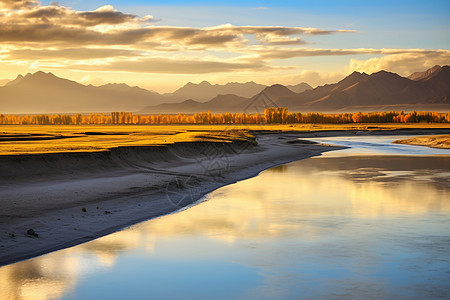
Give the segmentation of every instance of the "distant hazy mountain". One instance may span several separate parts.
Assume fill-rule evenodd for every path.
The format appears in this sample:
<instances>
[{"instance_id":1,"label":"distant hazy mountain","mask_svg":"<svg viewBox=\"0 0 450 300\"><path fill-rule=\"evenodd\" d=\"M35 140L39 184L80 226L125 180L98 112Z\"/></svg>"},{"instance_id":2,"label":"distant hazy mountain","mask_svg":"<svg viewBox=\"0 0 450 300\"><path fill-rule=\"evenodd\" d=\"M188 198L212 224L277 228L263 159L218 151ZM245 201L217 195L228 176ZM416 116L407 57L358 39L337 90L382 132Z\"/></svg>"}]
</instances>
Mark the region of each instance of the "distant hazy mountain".
<instances>
[{"instance_id":1,"label":"distant hazy mountain","mask_svg":"<svg viewBox=\"0 0 450 300\"><path fill-rule=\"evenodd\" d=\"M219 95L234 94L243 97L250 97L258 93L263 90L267 86L252 82L242 83L238 83L234 82L223 85L215 84L213 85L206 81L196 84L190 82L173 93L169 94L164 94L164 96L172 98L187 99L193 99L200 102L204 102L209 100Z\"/></svg>"},{"instance_id":2,"label":"distant hazy mountain","mask_svg":"<svg viewBox=\"0 0 450 300\"><path fill-rule=\"evenodd\" d=\"M175 113L179 112L184 113L188 113L204 111L218 112L240 112L253 113L258 112L262 113L266 107L276 106L275 102L284 97L293 97L298 95L284 85L276 84L269 87L267 87L252 97L248 98L239 96L233 94L219 95L209 101L201 103L196 101L190 100L184 101L180 103L168 103L155 106L144 107L141 112L150 113L159 113L163 112L168 113Z\"/></svg>"},{"instance_id":3,"label":"distant hazy mountain","mask_svg":"<svg viewBox=\"0 0 450 300\"><path fill-rule=\"evenodd\" d=\"M290 85L286 86L287 88L296 93L299 93L304 92L304 91L313 89L309 84L302 82L302 83L295 85Z\"/></svg>"},{"instance_id":4,"label":"distant hazy mountain","mask_svg":"<svg viewBox=\"0 0 450 300\"><path fill-rule=\"evenodd\" d=\"M131 87L125 84L106 84L98 87L90 85L85 85L69 80L58 77L51 73L46 73L39 71L33 74L18 75L16 79L3 82L5 86L0 86L0 113L54 113L129 111L138 111L145 107L151 107L165 103L178 102L177 106L164 105L158 106L157 110L170 111L176 113L171 107L179 107L180 112L196 112L198 108L210 107L221 111L235 106L237 101L253 96L267 87L253 82L241 83L230 83L223 85L212 85L205 81L199 84L189 83L172 94L162 95L158 93L137 87ZM310 86L302 83L296 86L292 86L293 89L304 89ZM198 106L196 102L209 102ZM155 108L149 108L148 111L155 111Z\"/></svg>"},{"instance_id":5,"label":"distant hazy mountain","mask_svg":"<svg viewBox=\"0 0 450 300\"><path fill-rule=\"evenodd\" d=\"M382 71L369 75L364 73L354 72L337 83L321 86L298 93L294 92L285 86L277 84L266 88L252 97L244 99L235 95L225 95L202 104L198 103L189 108L187 103L179 103L167 104L164 108L171 113L178 111L189 112L210 110L212 112L219 112L228 111L233 112L262 113L266 107L286 107L293 111L337 112L342 111L425 110L450 111L450 66L434 67L428 71L414 75L415 81L390 72ZM164 112L160 106L151 108L147 107L142 111L149 112ZM230 103L224 106L223 102Z\"/></svg>"},{"instance_id":6,"label":"distant hazy mountain","mask_svg":"<svg viewBox=\"0 0 450 300\"><path fill-rule=\"evenodd\" d=\"M185 113L193 113L210 111L216 113L231 112L242 111L248 101L248 98L242 97L235 95L229 94L227 95L219 95L215 97L209 101L205 102L199 102L191 99L183 101L179 103L166 103L154 106L148 106L143 108L140 112L143 113L166 113L170 114Z\"/></svg>"},{"instance_id":7,"label":"distant hazy mountain","mask_svg":"<svg viewBox=\"0 0 450 300\"><path fill-rule=\"evenodd\" d=\"M165 97L157 93L152 92L136 87L130 87L124 84L110 84L99 87L95 87L91 85L86 86L73 81L57 77L51 73L45 73L40 71L33 74L28 74L25 76L20 75L14 80L0 88L0 113L45 113L68 112L95 112L126 111L135 111L149 104L158 104L166 101Z\"/></svg>"},{"instance_id":8,"label":"distant hazy mountain","mask_svg":"<svg viewBox=\"0 0 450 300\"><path fill-rule=\"evenodd\" d=\"M287 87L279 84L276 84L266 88L262 91L254 96L245 101L244 109L240 112L253 113L263 113L265 108L270 107L275 107L279 106L278 103L281 99L286 98L292 98L297 96L298 94L293 91Z\"/></svg>"},{"instance_id":9,"label":"distant hazy mountain","mask_svg":"<svg viewBox=\"0 0 450 300\"><path fill-rule=\"evenodd\" d=\"M9 82L13 80L9 79L1 79L0 82L0 86L4 86L5 85Z\"/></svg>"},{"instance_id":10,"label":"distant hazy mountain","mask_svg":"<svg viewBox=\"0 0 450 300\"><path fill-rule=\"evenodd\" d=\"M293 110L322 111L351 111L360 110L365 111L399 109L405 110L416 109L426 109L445 110L450 107L450 66L439 67L435 67L425 72L414 76L415 80L409 79L390 72L382 71L368 75L364 73L355 72L337 83L318 87L304 92L292 97L283 97L277 103L277 105L287 107Z\"/></svg>"},{"instance_id":11,"label":"distant hazy mountain","mask_svg":"<svg viewBox=\"0 0 450 300\"><path fill-rule=\"evenodd\" d=\"M147 113L193 113L202 111L262 113L266 107L288 107L291 111L314 112L414 110L450 111L450 66L436 66L426 71L414 73L407 78L391 72L381 71L369 75L364 73L354 72L339 82L313 88L303 83L293 86L285 86L278 84L268 87L251 82L243 83L231 83L224 85L212 85L206 81L199 84L189 83L172 94L163 95L137 87L131 87L125 84L107 84L99 87L83 85L73 81L57 77L51 73L38 72L24 76L20 75L15 79L0 87L0 113L52 113L129 111ZM212 95L207 101L200 100ZM177 99L178 103L170 103Z\"/></svg>"},{"instance_id":12,"label":"distant hazy mountain","mask_svg":"<svg viewBox=\"0 0 450 300\"><path fill-rule=\"evenodd\" d=\"M230 94L250 98L268 87L266 85L258 84L252 81L245 83L230 82L224 85L215 84L213 85L206 81L196 84L190 82L173 93L163 95L171 99L192 99L201 102L205 102L219 95L228 95ZM287 86L292 92L299 93L313 88L306 83L303 82L299 84Z\"/></svg>"}]
</instances>

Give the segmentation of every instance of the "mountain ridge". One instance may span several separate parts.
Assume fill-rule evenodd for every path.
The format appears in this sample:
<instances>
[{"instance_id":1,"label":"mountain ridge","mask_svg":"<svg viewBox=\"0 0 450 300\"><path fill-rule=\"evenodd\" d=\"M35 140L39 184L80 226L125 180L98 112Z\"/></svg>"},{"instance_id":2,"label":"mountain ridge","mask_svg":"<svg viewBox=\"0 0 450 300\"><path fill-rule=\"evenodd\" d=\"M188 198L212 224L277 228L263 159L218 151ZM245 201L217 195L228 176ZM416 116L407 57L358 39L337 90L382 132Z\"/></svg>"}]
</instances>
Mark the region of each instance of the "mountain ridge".
<instances>
[{"instance_id":1,"label":"mountain ridge","mask_svg":"<svg viewBox=\"0 0 450 300\"><path fill-rule=\"evenodd\" d=\"M313 108L342 109L346 107L367 106L411 105L436 103L449 104L447 99L450 92L450 67L444 65L440 70L431 77L426 80L412 80L394 73L381 70L370 75L356 76L353 73L346 78L335 84L330 86L326 89L328 93L317 93L319 88L302 93L295 98L284 99L283 105L295 109L308 107ZM354 77L351 85L346 81L353 76Z\"/></svg>"},{"instance_id":2,"label":"mountain ridge","mask_svg":"<svg viewBox=\"0 0 450 300\"><path fill-rule=\"evenodd\" d=\"M450 110L450 67L444 66L437 70L428 72L426 77L416 80L412 80L392 72L382 70L369 75L365 73L355 72L336 83L321 86L298 93L292 92L285 86L276 84L266 88L254 96L247 99L238 98L232 99L230 95L228 101L234 100L235 105L227 108L232 112L262 113L265 107L271 106L286 107L293 111L331 112L336 111L355 111L406 110L422 109L427 110L434 109L442 111ZM209 101L202 106L203 111L209 110L213 112L218 111ZM166 107L172 112L183 109L174 103ZM151 108L144 108L141 112L150 112ZM432 72L433 76L429 76Z\"/></svg>"},{"instance_id":3,"label":"mountain ridge","mask_svg":"<svg viewBox=\"0 0 450 300\"><path fill-rule=\"evenodd\" d=\"M407 78L413 80L421 80L426 79L441 71L442 69L442 67L438 65L435 65L435 66L425 71L421 72L416 72L408 76Z\"/></svg>"},{"instance_id":4,"label":"mountain ridge","mask_svg":"<svg viewBox=\"0 0 450 300\"><path fill-rule=\"evenodd\" d=\"M58 77L52 73L39 71L33 74L20 75L0 88L0 113L55 113L129 111L145 113L193 113L201 111L222 112L262 112L266 106L286 107L293 111L312 111L321 112L367 110L385 110L391 108L407 110L427 107L449 110L450 88L450 66L435 66L423 72L417 72L406 77L384 70L370 74L354 72L336 83L319 86L313 89L304 83L292 86L277 84L269 86L261 85L251 81L244 83L231 82L224 85L214 84L204 81L198 84L190 82L176 91L188 91L198 97L198 88L205 87L214 96L203 102L195 97L179 96L184 93L162 95L136 86L132 87L124 83L110 83L99 86L85 85L71 80ZM249 97L233 94L228 91L238 89L245 90L245 87L252 87L246 92Z\"/></svg>"},{"instance_id":5,"label":"mountain ridge","mask_svg":"<svg viewBox=\"0 0 450 300\"><path fill-rule=\"evenodd\" d=\"M205 102L220 94L234 94L238 96L246 97L250 97L257 93L266 87L265 85L254 83L256 82L251 81L243 83L230 82L224 85L216 84L212 84L207 81L203 81L197 84L190 82L178 89L172 93L163 94L166 96L173 98L182 98L186 99L191 98L201 102Z\"/></svg>"}]
</instances>

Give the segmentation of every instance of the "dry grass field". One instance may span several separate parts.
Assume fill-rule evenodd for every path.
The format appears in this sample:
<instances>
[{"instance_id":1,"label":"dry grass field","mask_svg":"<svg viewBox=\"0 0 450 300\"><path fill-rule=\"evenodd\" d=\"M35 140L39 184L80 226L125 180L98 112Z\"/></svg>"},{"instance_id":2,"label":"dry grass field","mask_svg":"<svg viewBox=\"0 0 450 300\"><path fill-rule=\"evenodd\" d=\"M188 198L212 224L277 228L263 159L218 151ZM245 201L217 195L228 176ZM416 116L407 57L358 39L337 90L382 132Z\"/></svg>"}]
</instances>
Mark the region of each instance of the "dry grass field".
<instances>
[{"instance_id":1,"label":"dry grass field","mask_svg":"<svg viewBox=\"0 0 450 300\"><path fill-rule=\"evenodd\" d=\"M308 131L341 130L388 130L404 128L450 128L450 124L416 124L353 124L331 125L304 124L282 125L4 125L0 126L0 155L34 154L41 153L74 152L83 152L102 151L112 148L123 146L141 146L169 144L178 142L211 141L229 142L239 140L253 141L253 137L248 131Z\"/></svg>"}]
</instances>

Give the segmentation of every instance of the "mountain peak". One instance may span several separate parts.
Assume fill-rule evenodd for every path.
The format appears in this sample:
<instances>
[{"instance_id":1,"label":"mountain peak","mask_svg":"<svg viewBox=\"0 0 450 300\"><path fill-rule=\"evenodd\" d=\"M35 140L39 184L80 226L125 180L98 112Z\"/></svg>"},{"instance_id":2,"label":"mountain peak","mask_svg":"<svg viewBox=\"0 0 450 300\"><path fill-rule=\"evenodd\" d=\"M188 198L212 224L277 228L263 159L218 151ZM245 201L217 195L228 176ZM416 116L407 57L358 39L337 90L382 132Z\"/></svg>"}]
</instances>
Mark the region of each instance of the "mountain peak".
<instances>
[{"instance_id":1,"label":"mountain peak","mask_svg":"<svg viewBox=\"0 0 450 300\"><path fill-rule=\"evenodd\" d=\"M339 86L344 88L347 87L348 87L369 77L370 76L365 73L362 73L355 71L340 81L338 83Z\"/></svg>"},{"instance_id":2,"label":"mountain peak","mask_svg":"<svg viewBox=\"0 0 450 300\"><path fill-rule=\"evenodd\" d=\"M397 75L397 74L383 70L381 70L379 71L371 74L374 75L378 76L391 75Z\"/></svg>"},{"instance_id":3,"label":"mountain peak","mask_svg":"<svg viewBox=\"0 0 450 300\"><path fill-rule=\"evenodd\" d=\"M264 90L265 92L272 91L282 91L289 90L286 86L279 84L275 84L265 88Z\"/></svg>"},{"instance_id":4,"label":"mountain peak","mask_svg":"<svg viewBox=\"0 0 450 300\"><path fill-rule=\"evenodd\" d=\"M426 71L437 72L435 71L439 71L443 68L439 65L436 65L434 66L428 70Z\"/></svg>"},{"instance_id":5,"label":"mountain peak","mask_svg":"<svg viewBox=\"0 0 450 300\"><path fill-rule=\"evenodd\" d=\"M28 88L35 88L39 86L45 86L45 85L54 87L63 88L68 86L81 85L81 84L71 80L58 77L50 72L47 73L42 71L38 71L34 73L28 73L24 76L20 75L12 82L8 83L9 86L15 85L19 85Z\"/></svg>"},{"instance_id":6,"label":"mountain peak","mask_svg":"<svg viewBox=\"0 0 450 300\"><path fill-rule=\"evenodd\" d=\"M308 84L304 82L301 82L301 83L294 85L288 85L287 88L288 88L292 91L296 93L300 93L305 91L308 90L312 90L313 88Z\"/></svg>"},{"instance_id":7,"label":"mountain peak","mask_svg":"<svg viewBox=\"0 0 450 300\"><path fill-rule=\"evenodd\" d=\"M423 72L416 72L407 77L409 79L417 81L418 80L426 80L432 77L437 74L441 71L443 67L439 66L440 65L436 65L431 68Z\"/></svg>"},{"instance_id":8,"label":"mountain peak","mask_svg":"<svg viewBox=\"0 0 450 300\"><path fill-rule=\"evenodd\" d=\"M386 71L384 70L382 70L371 74L369 77L372 78L388 79L397 80L405 80L405 78L395 73Z\"/></svg>"},{"instance_id":9,"label":"mountain peak","mask_svg":"<svg viewBox=\"0 0 450 300\"><path fill-rule=\"evenodd\" d=\"M20 74L16 77L17 78L13 80L8 82L8 83L5 84L5 86L12 86L17 84L24 79L24 76Z\"/></svg>"},{"instance_id":10,"label":"mountain peak","mask_svg":"<svg viewBox=\"0 0 450 300\"><path fill-rule=\"evenodd\" d=\"M46 73L42 71L38 71L34 73L28 73L24 76L22 81L24 82L28 82L33 81L31 82L40 81L45 81L57 79L65 80L56 76L52 73L50 72Z\"/></svg>"},{"instance_id":11,"label":"mountain peak","mask_svg":"<svg viewBox=\"0 0 450 300\"><path fill-rule=\"evenodd\" d=\"M110 83L102 85L99 87L110 88L118 88L116 89L123 88L130 88L130 86L125 83Z\"/></svg>"},{"instance_id":12,"label":"mountain peak","mask_svg":"<svg viewBox=\"0 0 450 300\"><path fill-rule=\"evenodd\" d=\"M274 84L274 85L267 87L261 92L266 94L273 99L278 99L282 97L290 97L296 95L296 93L295 93L285 86L280 84Z\"/></svg>"},{"instance_id":13,"label":"mountain peak","mask_svg":"<svg viewBox=\"0 0 450 300\"><path fill-rule=\"evenodd\" d=\"M46 73L40 70L36 72L32 74L33 73L29 73L24 77L30 77L47 78L55 78L56 76L52 73L50 72Z\"/></svg>"},{"instance_id":14,"label":"mountain peak","mask_svg":"<svg viewBox=\"0 0 450 300\"><path fill-rule=\"evenodd\" d=\"M181 100L190 98L202 102L208 101L220 94L232 94L243 97L247 97L249 98L262 91L267 86L254 83L245 83L231 82L224 84L212 84L207 81L202 81L201 83L197 83L188 82L187 84L170 94L167 94L171 97Z\"/></svg>"}]
</instances>

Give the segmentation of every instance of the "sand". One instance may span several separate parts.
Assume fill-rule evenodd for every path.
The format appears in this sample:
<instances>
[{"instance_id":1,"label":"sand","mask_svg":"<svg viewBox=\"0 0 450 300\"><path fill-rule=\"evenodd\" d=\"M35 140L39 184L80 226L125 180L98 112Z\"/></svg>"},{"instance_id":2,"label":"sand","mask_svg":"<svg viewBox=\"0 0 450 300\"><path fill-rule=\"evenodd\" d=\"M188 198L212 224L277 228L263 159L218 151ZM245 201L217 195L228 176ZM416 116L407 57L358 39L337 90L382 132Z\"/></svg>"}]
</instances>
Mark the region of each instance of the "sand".
<instances>
[{"instance_id":1,"label":"sand","mask_svg":"<svg viewBox=\"0 0 450 300\"><path fill-rule=\"evenodd\" d=\"M0 265L4 265L97 238L136 223L179 210L193 204L206 194L222 186L256 175L263 170L284 163L317 155L323 152L339 148L333 146L313 144L291 143L298 136L290 134L259 134L258 145L242 142L229 143L199 142L178 143L164 146L136 147L120 147L110 151L83 153L61 153L14 156L0 156L0 191L1 207L0 230ZM28 234L28 229L33 229L37 236Z\"/></svg>"},{"instance_id":2,"label":"sand","mask_svg":"<svg viewBox=\"0 0 450 300\"><path fill-rule=\"evenodd\" d=\"M402 131L367 131L276 132L266 131L254 131L257 143L238 141L232 143L216 142L189 142L155 146L121 147L99 152L52 153L28 155L0 155L0 162L0 266L85 242L116 231L133 224L180 210L195 204L206 194L222 186L251 177L268 168L286 163L319 155L324 152L344 148L330 145L317 144L297 139L310 137L325 136L379 134L406 134ZM421 128L419 132L407 131L411 133L433 133ZM28 234L31 228L35 234Z\"/></svg>"},{"instance_id":3,"label":"sand","mask_svg":"<svg viewBox=\"0 0 450 300\"><path fill-rule=\"evenodd\" d=\"M401 144L405 144L421 146L425 146L433 148L450 149L450 135L434 135L432 136L422 136L408 139L398 140L394 141L393 143Z\"/></svg>"}]
</instances>

